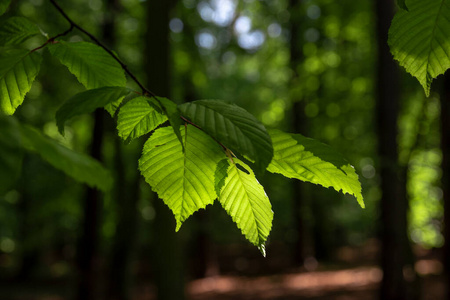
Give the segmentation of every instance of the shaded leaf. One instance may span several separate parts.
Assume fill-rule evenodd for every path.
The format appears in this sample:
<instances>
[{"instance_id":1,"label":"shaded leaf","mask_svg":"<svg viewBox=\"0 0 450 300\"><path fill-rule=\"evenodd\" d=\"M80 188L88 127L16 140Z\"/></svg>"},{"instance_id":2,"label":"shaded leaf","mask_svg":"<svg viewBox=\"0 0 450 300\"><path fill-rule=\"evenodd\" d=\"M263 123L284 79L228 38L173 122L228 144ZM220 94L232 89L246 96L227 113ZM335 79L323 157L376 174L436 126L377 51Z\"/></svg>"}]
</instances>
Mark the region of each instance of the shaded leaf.
<instances>
[{"instance_id":1,"label":"shaded leaf","mask_svg":"<svg viewBox=\"0 0 450 300\"><path fill-rule=\"evenodd\" d=\"M252 115L242 108L233 104L222 101L214 100L201 100L183 104L179 106L181 113L192 122L199 126L206 132L220 142L233 151L254 160L259 170L262 171L267 167L271 160L273 155L273 149L271 139L264 126Z\"/></svg>"},{"instance_id":2,"label":"shaded leaf","mask_svg":"<svg viewBox=\"0 0 450 300\"><path fill-rule=\"evenodd\" d=\"M10 190L13 186L20 174L22 165L23 153L20 131L17 121L12 117L0 116L0 192L1 195Z\"/></svg>"},{"instance_id":3,"label":"shaded leaf","mask_svg":"<svg viewBox=\"0 0 450 300\"><path fill-rule=\"evenodd\" d=\"M208 135L191 125L186 125L181 132L184 148L184 152L172 128L166 127L160 128L155 131L144 146L143 153L139 161L139 168L146 181L172 211L177 223L177 231L186 219L196 211L212 203L216 197L214 186L214 174L216 165L224 156L223 151Z\"/></svg>"},{"instance_id":4,"label":"shaded leaf","mask_svg":"<svg viewBox=\"0 0 450 300\"><path fill-rule=\"evenodd\" d=\"M179 129L183 122L182 121L180 112L177 105L172 101L166 98L162 97L156 97L157 100L161 106L163 110L169 121L169 122L182 146L184 145L182 141L181 134Z\"/></svg>"},{"instance_id":5,"label":"shaded leaf","mask_svg":"<svg viewBox=\"0 0 450 300\"><path fill-rule=\"evenodd\" d=\"M31 37L37 34L40 34L40 30L38 26L30 21L26 18L22 17L11 17L4 22L0 27L0 45L4 46L7 45L17 45L21 43Z\"/></svg>"},{"instance_id":6,"label":"shaded leaf","mask_svg":"<svg viewBox=\"0 0 450 300\"><path fill-rule=\"evenodd\" d=\"M390 28L388 42L392 53L395 59L411 74L418 79L420 83L423 87L427 96L430 94L430 87L433 79L442 74L450 67L450 39L448 33L450 30L450 7L449 0L409 0L408 5L409 11L400 11L395 15Z\"/></svg>"},{"instance_id":7,"label":"shaded leaf","mask_svg":"<svg viewBox=\"0 0 450 300\"><path fill-rule=\"evenodd\" d=\"M219 200L223 207L232 218L247 239L254 245L258 247L265 257L265 243L271 230L273 218L273 213L271 208L271 204L263 188L257 180L251 168L238 159L234 159L235 164L230 162L224 184L220 191ZM237 167L238 164L245 169L248 173L244 172Z\"/></svg>"},{"instance_id":8,"label":"shaded leaf","mask_svg":"<svg viewBox=\"0 0 450 300\"><path fill-rule=\"evenodd\" d=\"M408 11L408 8L406 4L406 0L397 0L397 5L402 9L406 11Z\"/></svg>"},{"instance_id":9,"label":"shaded leaf","mask_svg":"<svg viewBox=\"0 0 450 300\"><path fill-rule=\"evenodd\" d=\"M5 13L11 2L11 0L0 0L0 15L3 15Z\"/></svg>"},{"instance_id":10,"label":"shaded leaf","mask_svg":"<svg viewBox=\"0 0 450 300\"><path fill-rule=\"evenodd\" d=\"M37 152L40 156L54 167L62 171L73 178L78 181L99 189L105 191L109 190L112 186L113 179L109 171L102 166L98 161L88 156L73 151L63 146L54 140L44 136L38 131L30 126L22 125L21 128L22 137L26 148L31 151Z\"/></svg>"},{"instance_id":11,"label":"shaded leaf","mask_svg":"<svg viewBox=\"0 0 450 300\"><path fill-rule=\"evenodd\" d=\"M229 165L228 158L224 158L217 164L214 177L215 179L215 190L217 195L220 195L221 188L225 185L225 181L228 175L228 169Z\"/></svg>"},{"instance_id":12,"label":"shaded leaf","mask_svg":"<svg viewBox=\"0 0 450 300\"><path fill-rule=\"evenodd\" d=\"M272 138L274 149L274 156L272 161L267 170L273 173L278 173L290 178L295 178L304 181L332 188L343 193L347 193L354 196L357 200L360 206L364 208L364 204L361 189L361 185L354 169L341 155L330 147L316 140L305 137L299 134L290 134L277 130L270 130L269 132Z\"/></svg>"},{"instance_id":13,"label":"shaded leaf","mask_svg":"<svg viewBox=\"0 0 450 300\"><path fill-rule=\"evenodd\" d=\"M124 72L119 63L115 60L103 49L99 46L88 42L83 42L69 43L61 41L57 43L49 45L49 49L51 54L59 59L61 63L67 67L71 73L75 75L79 82L83 84L88 89L93 89L108 86L113 86L124 87L126 84L126 78Z\"/></svg>"},{"instance_id":14,"label":"shaded leaf","mask_svg":"<svg viewBox=\"0 0 450 300\"><path fill-rule=\"evenodd\" d=\"M89 90L75 95L63 104L56 114L56 122L59 130L63 135L64 131L64 125L66 121L75 116L83 114L92 113L96 109L121 100L132 91L130 89L122 87L103 87L97 89Z\"/></svg>"},{"instance_id":15,"label":"shaded leaf","mask_svg":"<svg viewBox=\"0 0 450 300\"><path fill-rule=\"evenodd\" d=\"M154 130L159 125L163 123L167 120L167 117L157 112L154 107L150 103L151 99L144 97L138 97L133 99L124 105L120 110L118 115L117 126L119 136L126 141L130 141Z\"/></svg>"},{"instance_id":16,"label":"shaded leaf","mask_svg":"<svg viewBox=\"0 0 450 300\"><path fill-rule=\"evenodd\" d=\"M15 112L16 108L22 104L25 96L31 88L32 84L39 72L42 57L38 53L20 49L1 49L0 54L0 111L8 115L11 115Z\"/></svg>"}]
</instances>

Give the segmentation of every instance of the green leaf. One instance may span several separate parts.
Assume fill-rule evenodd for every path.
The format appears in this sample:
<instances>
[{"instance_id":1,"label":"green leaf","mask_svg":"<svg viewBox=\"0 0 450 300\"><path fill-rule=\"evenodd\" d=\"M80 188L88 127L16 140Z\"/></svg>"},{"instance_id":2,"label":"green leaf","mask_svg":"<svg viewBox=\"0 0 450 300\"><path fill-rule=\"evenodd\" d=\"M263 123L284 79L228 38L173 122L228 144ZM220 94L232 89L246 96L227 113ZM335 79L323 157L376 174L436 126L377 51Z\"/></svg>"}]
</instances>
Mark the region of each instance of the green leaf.
<instances>
[{"instance_id":1,"label":"green leaf","mask_svg":"<svg viewBox=\"0 0 450 300\"><path fill-rule=\"evenodd\" d=\"M143 154L139 161L139 168L146 181L150 184L152 188L172 211L175 217L177 224L176 230L178 231L182 223L196 211L212 203L216 197L214 186L214 174L216 165L224 156L223 151L208 135L191 125L187 125L182 132L182 137L184 145L184 152L173 130L168 127L158 128L144 145Z\"/></svg>"},{"instance_id":2,"label":"green leaf","mask_svg":"<svg viewBox=\"0 0 450 300\"><path fill-rule=\"evenodd\" d=\"M57 43L49 45L49 49L51 54L59 59L61 63L67 67L71 73L75 75L79 82L83 84L88 89L93 89L106 86L126 86L126 80L124 72L119 63L115 60L101 47L88 42L83 42L69 43L61 41Z\"/></svg>"},{"instance_id":3,"label":"green leaf","mask_svg":"<svg viewBox=\"0 0 450 300\"><path fill-rule=\"evenodd\" d=\"M158 102L161 106L165 115L167 116L168 120L174 131L183 148L183 144L181 136L180 130L178 130L182 124L182 121L180 112L177 105L172 101L166 98L162 97L156 97L156 98Z\"/></svg>"},{"instance_id":4,"label":"green leaf","mask_svg":"<svg viewBox=\"0 0 450 300\"><path fill-rule=\"evenodd\" d=\"M12 117L0 117L0 192L0 196L11 189L19 176L21 169L23 156L23 152L19 128L16 120Z\"/></svg>"},{"instance_id":5,"label":"green leaf","mask_svg":"<svg viewBox=\"0 0 450 300\"><path fill-rule=\"evenodd\" d=\"M151 99L142 96L131 100L120 109L117 122L118 134L123 140L130 141L154 130L158 126L166 121L167 117L157 112L154 107L150 103Z\"/></svg>"},{"instance_id":6,"label":"green leaf","mask_svg":"<svg viewBox=\"0 0 450 300\"><path fill-rule=\"evenodd\" d=\"M18 106L22 104L25 96L29 91L39 71L42 58L38 53L19 49L0 49L0 111L8 115L12 115Z\"/></svg>"},{"instance_id":7,"label":"green leaf","mask_svg":"<svg viewBox=\"0 0 450 300\"><path fill-rule=\"evenodd\" d=\"M229 164L228 171L219 195L219 200L223 207L232 218L247 239L253 244L258 247L265 257L265 243L271 230L273 218L273 213L271 208L271 204L263 188L259 183L250 167L240 160L235 158L233 163ZM238 164L247 171L245 172L238 168ZM220 178L218 181L224 180Z\"/></svg>"},{"instance_id":8,"label":"green leaf","mask_svg":"<svg viewBox=\"0 0 450 300\"><path fill-rule=\"evenodd\" d=\"M293 178L327 187L331 187L337 191L355 196L360 206L364 208L364 204L361 189L361 185L354 169L341 155L330 147L316 140L305 137L299 134L290 134L277 130L270 130L269 132L272 138L274 149L274 156L272 161L267 170L273 173L279 173L289 178Z\"/></svg>"},{"instance_id":9,"label":"green leaf","mask_svg":"<svg viewBox=\"0 0 450 300\"><path fill-rule=\"evenodd\" d=\"M35 35L40 33L40 30L38 26L27 19L23 17L11 17L4 22L0 27L0 45L4 46L7 45L17 45L21 43L31 37Z\"/></svg>"},{"instance_id":10,"label":"green leaf","mask_svg":"<svg viewBox=\"0 0 450 300\"><path fill-rule=\"evenodd\" d=\"M406 4L406 0L397 0L397 5L402 9L406 11L408 11L408 8Z\"/></svg>"},{"instance_id":11,"label":"green leaf","mask_svg":"<svg viewBox=\"0 0 450 300\"><path fill-rule=\"evenodd\" d=\"M273 155L273 147L270 137L265 128L255 117L242 108L233 104L222 101L212 100L201 100L190 102L179 106L181 113L191 121L202 128L207 133L233 151L254 160L259 170L262 171L267 167L271 160Z\"/></svg>"},{"instance_id":12,"label":"green leaf","mask_svg":"<svg viewBox=\"0 0 450 300\"><path fill-rule=\"evenodd\" d=\"M224 158L226 159L223 159L217 164L214 177L215 179L215 190L217 195L220 195L221 188L225 185L225 181L228 175L228 169L229 165L228 158Z\"/></svg>"},{"instance_id":13,"label":"green leaf","mask_svg":"<svg viewBox=\"0 0 450 300\"><path fill-rule=\"evenodd\" d=\"M5 13L11 2L11 0L0 0L0 15L3 15Z\"/></svg>"},{"instance_id":14,"label":"green leaf","mask_svg":"<svg viewBox=\"0 0 450 300\"><path fill-rule=\"evenodd\" d=\"M62 171L76 180L85 183L90 186L99 188L101 190L105 191L109 190L112 186L113 179L109 171L102 166L98 161L86 155L80 154L61 145L56 141L44 136L38 131L30 126L22 125L21 130L25 146L28 150L36 152L45 160L57 169Z\"/></svg>"},{"instance_id":15,"label":"green leaf","mask_svg":"<svg viewBox=\"0 0 450 300\"><path fill-rule=\"evenodd\" d=\"M392 53L395 59L411 74L418 79L420 83L423 87L427 96L430 94L430 87L433 79L442 74L450 67L450 40L449 36L450 28L450 0L409 0L408 4L409 12L405 11L399 11L394 18L391 25L388 42Z\"/></svg>"},{"instance_id":16,"label":"green leaf","mask_svg":"<svg viewBox=\"0 0 450 300\"><path fill-rule=\"evenodd\" d=\"M91 113L100 107L104 107L113 103L117 103L123 100L123 98L131 92L130 89L122 87L103 87L97 89L89 90L75 95L63 104L56 114L56 122L59 130L63 135L64 131L64 126L65 122L75 116L83 114Z\"/></svg>"}]
</instances>

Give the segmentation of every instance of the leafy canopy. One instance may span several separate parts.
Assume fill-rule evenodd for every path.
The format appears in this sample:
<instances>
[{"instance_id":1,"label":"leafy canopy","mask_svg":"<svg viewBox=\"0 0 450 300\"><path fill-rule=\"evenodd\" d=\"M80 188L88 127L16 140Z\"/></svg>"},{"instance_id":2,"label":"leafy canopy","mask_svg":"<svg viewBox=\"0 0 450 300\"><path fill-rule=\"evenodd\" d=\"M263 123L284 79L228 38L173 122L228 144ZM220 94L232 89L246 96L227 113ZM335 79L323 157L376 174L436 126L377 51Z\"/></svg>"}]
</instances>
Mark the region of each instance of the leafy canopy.
<instances>
[{"instance_id":1,"label":"leafy canopy","mask_svg":"<svg viewBox=\"0 0 450 300\"><path fill-rule=\"evenodd\" d=\"M360 183L353 167L338 153L325 145L297 134L289 134L276 130L268 130L250 113L234 104L217 100L201 100L179 105L169 99L157 96L148 91L114 54L91 35L87 35L97 43L81 42L70 43L59 39L75 28L85 32L66 15L62 14L72 25L71 29L48 40L40 47L33 49L9 48L0 52L0 110L5 114L12 114L23 101L38 73L42 58L39 52L46 48L68 69L87 90L73 96L62 105L55 115L59 131L63 134L65 122L78 115L90 113L103 106L114 118L117 112L117 125L118 135L127 142L153 132L145 144L139 163L139 170L151 187L172 211L177 223L176 230L180 229L183 222L195 212L218 200L245 237L265 255L265 244L272 228L273 214L270 201L251 166L255 165L256 174L261 174L265 170L327 187L355 196L360 205L364 207ZM21 159L21 149L37 152L52 165L79 181L106 191L112 186L111 175L97 161L66 148L27 125L20 125L13 119L0 119L2 130L0 134L0 165L15 178ZM0 26L0 44L16 46L39 32L39 28L25 18L11 17ZM128 89L126 83L125 70L142 89L142 93ZM11 1L0 0L0 14L5 12ZM2 170L0 179L8 177ZM244 160L251 161L250 167Z\"/></svg>"}]
</instances>

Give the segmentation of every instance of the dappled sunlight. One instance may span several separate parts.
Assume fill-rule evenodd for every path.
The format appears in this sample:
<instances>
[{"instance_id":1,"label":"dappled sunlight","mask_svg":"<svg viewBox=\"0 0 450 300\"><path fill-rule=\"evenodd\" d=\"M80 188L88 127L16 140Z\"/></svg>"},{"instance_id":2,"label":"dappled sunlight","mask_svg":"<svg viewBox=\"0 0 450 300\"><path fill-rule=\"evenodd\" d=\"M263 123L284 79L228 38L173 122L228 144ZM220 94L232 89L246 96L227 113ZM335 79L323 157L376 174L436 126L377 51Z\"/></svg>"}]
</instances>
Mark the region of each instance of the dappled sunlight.
<instances>
[{"instance_id":1,"label":"dappled sunlight","mask_svg":"<svg viewBox=\"0 0 450 300\"><path fill-rule=\"evenodd\" d=\"M382 277L382 273L380 269L376 267L361 267L361 268L333 271L322 271L294 274L290 274L267 276L254 278L242 277L222 276L197 280L190 283L188 290L189 294L195 299L210 299L215 297L212 295L238 295L244 299L274 299L288 295L309 296L318 296L341 291L351 291L361 289L375 289Z\"/></svg>"}]
</instances>

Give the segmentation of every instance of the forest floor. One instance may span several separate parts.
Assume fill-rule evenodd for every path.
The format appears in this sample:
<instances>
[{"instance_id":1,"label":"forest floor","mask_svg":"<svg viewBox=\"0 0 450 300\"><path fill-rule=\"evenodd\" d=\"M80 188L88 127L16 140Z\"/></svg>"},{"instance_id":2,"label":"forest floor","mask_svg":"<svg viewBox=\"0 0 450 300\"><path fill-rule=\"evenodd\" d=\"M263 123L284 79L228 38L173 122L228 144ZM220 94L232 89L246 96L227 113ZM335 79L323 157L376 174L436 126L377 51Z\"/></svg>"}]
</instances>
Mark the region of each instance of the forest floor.
<instances>
[{"instance_id":1,"label":"forest floor","mask_svg":"<svg viewBox=\"0 0 450 300\"><path fill-rule=\"evenodd\" d=\"M307 299L322 300L366 300L377 299L377 293L382 275L381 270L374 266L366 266L339 270L328 270L298 273L288 273L275 275L250 277L234 276L218 276L192 281L187 285L187 298L191 300L262 300L266 299L281 300ZM70 284L64 284L57 286L53 283L27 285L6 284L0 282L0 300L69 300L68 291ZM441 276L430 273L424 274L433 269L433 261L422 262L423 273L419 281L423 300L439 300L444 299L444 284ZM134 290L134 300L156 300L153 286L142 284Z\"/></svg>"}]
</instances>

